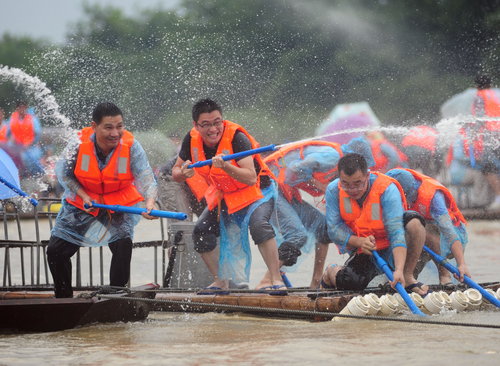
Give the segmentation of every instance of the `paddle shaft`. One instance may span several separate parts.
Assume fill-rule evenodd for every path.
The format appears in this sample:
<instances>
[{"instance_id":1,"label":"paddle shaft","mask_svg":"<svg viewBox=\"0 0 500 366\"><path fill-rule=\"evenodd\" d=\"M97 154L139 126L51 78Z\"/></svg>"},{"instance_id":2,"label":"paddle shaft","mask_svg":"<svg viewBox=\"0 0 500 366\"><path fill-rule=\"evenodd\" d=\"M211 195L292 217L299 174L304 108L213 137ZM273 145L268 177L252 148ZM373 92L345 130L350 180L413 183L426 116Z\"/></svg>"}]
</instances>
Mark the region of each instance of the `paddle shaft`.
<instances>
[{"instance_id":1,"label":"paddle shaft","mask_svg":"<svg viewBox=\"0 0 500 366\"><path fill-rule=\"evenodd\" d=\"M129 213L134 214L141 214L148 211L144 208L136 207L132 207L117 205L110 205L95 203L93 201L92 206L84 205L87 209L91 207L107 209L117 212ZM183 213L173 212L158 210L153 210L148 214L151 216L181 220L187 219L187 214Z\"/></svg>"},{"instance_id":2,"label":"paddle shaft","mask_svg":"<svg viewBox=\"0 0 500 366\"><path fill-rule=\"evenodd\" d=\"M482 287L468 276L464 275L464 281L468 286L477 290L481 293L483 297L491 303L500 308L500 301L496 297L492 295L488 292ZM440 255L436 253L428 247L424 245L423 249L433 257L436 262L443 266L449 271L460 277L460 271L454 266L448 262L445 258Z\"/></svg>"},{"instance_id":3,"label":"paddle shaft","mask_svg":"<svg viewBox=\"0 0 500 366\"><path fill-rule=\"evenodd\" d=\"M264 152L273 151L277 149L276 145L272 144L266 146L240 152L223 156L222 159L225 161L232 160L249 156L257 154ZM207 159L209 160L199 161L188 165L188 169L201 167L212 164L212 159Z\"/></svg>"},{"instance_id":4,"label":"paddle shaft","mask_svg":"<svg viewBox=\"0 0 500 366\"><path fill-rule=\"evenodd\" d=\"M0 182L19 195L25 197L27 197L33 206L37 206L38 205L38 201L35 199L31 197L23 191L14 185L4 179L5 178L0 177Z\"/></svg>"},{"instance_id":5,"label":"paddle shaft","mask_svg":"<svg viewBox=\"0 0 500 366\"><path fill-rule=\"evenodd\" d=\"M412 312L413 313L422 316L426 316L416 305L401 284L401 283L397 282L395 287L397 291L401 296ZM394 280L393 274L387 262L381 257L377 251L371 251L374 257L378 266L385 274L390 281Z\"/></svg>"}]
</instances>

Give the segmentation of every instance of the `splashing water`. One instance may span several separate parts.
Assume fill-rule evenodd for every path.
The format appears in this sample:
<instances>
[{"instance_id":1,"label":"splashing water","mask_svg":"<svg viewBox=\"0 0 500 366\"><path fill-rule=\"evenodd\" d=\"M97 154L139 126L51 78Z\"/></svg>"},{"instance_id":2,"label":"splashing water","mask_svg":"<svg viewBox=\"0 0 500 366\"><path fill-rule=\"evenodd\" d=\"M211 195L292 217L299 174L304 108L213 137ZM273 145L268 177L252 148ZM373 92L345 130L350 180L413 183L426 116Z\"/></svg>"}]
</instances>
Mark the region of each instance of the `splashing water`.
<instances>
[{"instance_id":1,"label":"splashing water","mask_svg":"<svg viewBox=\"0 0 500 366\"><path fill-rule=\"evenodd\" d=\"M51 119L61 122L63 127L70 128L71 121L69 119L59 112L59 106L51 92L51 90L47 88L46 84L36 77L29 75L20 69L6 66L0 65L0 80L8 81L14 84L23 86L27 95L33 97L36 106L38 107L37 112L40 117Z\"/></svg>"},{"instance_id":2,"label":"splashing water","mask_svg":"<svg viewBox=\"0 0 500 366\"><path fill-rule=\"evenodd\" d=\"M35 104L37 116L47 120L54 120L58 126L59 132L63 139L67 141L74 142L78 141L78 137L75 130L71 128L71 121L59 111L59 106L51 92L51 90L47 88L46 84L36 77L29 75L20 69L6 66L0 65L0 83L5 82L9 82L17 86L22 86L25 96L30 99L30 104ZM42 191L47 190L48 186L44 181L42 177L37 177L33 183L37 191ZM20 207L22 211L30 211L31 207L27 199L20 199L21 203Z\"/></svg>"}]
</instances>

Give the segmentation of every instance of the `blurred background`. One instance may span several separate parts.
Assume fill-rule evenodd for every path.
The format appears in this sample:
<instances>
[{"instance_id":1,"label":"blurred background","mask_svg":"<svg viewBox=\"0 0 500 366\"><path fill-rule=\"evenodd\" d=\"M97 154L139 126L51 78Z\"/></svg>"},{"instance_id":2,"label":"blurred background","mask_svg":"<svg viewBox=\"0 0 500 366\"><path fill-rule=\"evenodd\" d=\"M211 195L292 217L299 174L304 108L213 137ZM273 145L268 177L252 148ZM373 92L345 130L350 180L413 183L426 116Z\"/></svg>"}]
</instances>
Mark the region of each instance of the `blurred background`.
<instances>
[{"instance_id":1,"label":"blurred background","mask_svg":"<svg viewBox=\"0 0 500 366\"><path fill-rule=\"evenodd\" d=\"M439 107L449 97L473 85L474 75L487 72L495 81L499 76L498 61L500 54L500 0L427 0L411 1L383 0L376 1L346 0L236 0L72 1L0 0L2 15L0 23L0 64L19 68L45 82L55 97L62 113L72 121L73 129L87 124L94 104L105 99L112 100L124 110L128 125L135 130L158 129L167 135L184 133L190 126L190 109L193 102L201 97L211 97L222 103L227 118L243 123L263 143L278 143L311 135L336 104L367 101L383 125L404 126L435 123L440 119ZM14 100L25 97L23 88L3 81L0 85L0 106L8 113L14 110ZM48 127L58 121L42 120L42 125Z\"/></svg>"}]
</instances>

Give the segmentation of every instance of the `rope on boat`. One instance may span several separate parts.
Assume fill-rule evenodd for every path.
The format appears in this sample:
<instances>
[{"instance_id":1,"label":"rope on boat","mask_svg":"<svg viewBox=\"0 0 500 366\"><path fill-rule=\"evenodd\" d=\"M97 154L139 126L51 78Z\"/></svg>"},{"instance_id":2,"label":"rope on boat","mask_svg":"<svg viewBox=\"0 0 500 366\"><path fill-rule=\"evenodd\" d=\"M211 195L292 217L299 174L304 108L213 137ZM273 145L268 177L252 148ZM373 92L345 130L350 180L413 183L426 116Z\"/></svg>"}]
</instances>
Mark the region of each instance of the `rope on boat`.
<instances>
[{"instance_id":1,"label":"rope on boat","mask_svg":"<svg viewBox=\"0 0 500 366\"><path fill-rule=\"evenodd\" d=\"M360 316L348 314L343 314L332 312L327 312L299 310L246 306L195 302L161 299L151 299L135 297L116 297L108 295L97 295L98 298L118 300L137 301L141 301L150 303L175 305L188 307L209 307L214 309L241 312L248 312L271 313L283 315L305 316L313 318L322 317L326 317L330 318L337 317L349 318L367 320L377 320L410 323L457 326L468 327L485 328L500 329L500 325L475 323L426 320L419 318L412 318L412 319L396 317L370 316Z\"/></svg>"}]
</instances>

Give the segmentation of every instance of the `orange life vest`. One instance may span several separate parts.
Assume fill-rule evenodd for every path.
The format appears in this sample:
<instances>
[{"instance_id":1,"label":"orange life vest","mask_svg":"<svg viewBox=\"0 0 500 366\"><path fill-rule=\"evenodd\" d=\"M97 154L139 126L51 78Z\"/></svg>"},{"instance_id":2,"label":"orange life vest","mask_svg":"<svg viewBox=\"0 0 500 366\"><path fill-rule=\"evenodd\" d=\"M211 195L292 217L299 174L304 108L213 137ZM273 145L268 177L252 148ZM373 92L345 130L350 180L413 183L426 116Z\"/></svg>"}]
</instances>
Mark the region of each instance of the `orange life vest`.
<instances>
[{"instance_id":1,"label":"orange life vest","mask_svg":"<svg viewBox=\"0 0 500 366\"><path fill-rule=\"evenodd\" d=\"M411 128L408 133L403 139L401 143L402 147L414 146L418 146L428 150L435 154L436 149L437 137L438 133L435 129L429 126L422 125Z\"/></svg>"},{"instance_id":2,"label":"orange life vest","mask_svg":"<svg viewBox=\"0 0 500 366\"><path fill-rule=\"evenodd\" d=\"M340 157L342 157L343 153L341 149L341 145L336 143L324 141L306 141L287 145L275 152L265 158L264 161L268 166L273 166L277 167L279 172L276 178L279 186L285 198L291 202L294 198L300 202L303 200L298 189L301 189L315 197L322 196L325 192L319 190L307 182L303 182L295 186L291 186L285 183L286 167L285 156L290 153L298 150L300 158L304 160L304 149L308 146L330 146L338 152ZM327 184L333 180L337 173L337 168L335 164L328 172L314 172L312 177L323 184Z\"/></svg>"},{"instance_id":3,"label":"orange life vest","mask_svg":"<svg viewBox=\"0 0 500 366\"><path fill-rule=\"evenodd\" d=\"M130 169L130 151L134 141L134 137L129 131L124 131L123 135L118 145L114 150L108 164L100 171L94 145L94 142L90 139L92 127L87 127L81 131L81 143L79 147L78 155L74 170L75 177L85 191L95 202L113 205L131 206L143 200L142 195L138 191L134 184L134 177ZM76 195L74 200L66 199L67 202L83 210L83 201L80 196ZM99 210L94 210L90 213L96 217Z\"/></svg>"},{"instance_id":4,"label":"orange life vest","mask_svg":"<svg viewBox=\"0 0 500 366\"><path fill-rule=\"evenodd\" d=\"M34 127L33 116L27 113L23 119L19 119L19 113L17 112L13 112L10 121L10 129L12 138L16 144L20 145L29 146L34 142L35 138L35 132Z\"/></svg>"},{"instance_id":5,"label":"orange life vest","mask_svg":"<svg viewBox=\"0 0 500 366\"><path fill-rule=\"evenodd\" d=\"M381 149L381 144L385 144L391 146L397 153L401 162L405 162L408 160L405 154L400 151L399 149L386 139L376 139L370 141L373 157L375 162L375 166L371 169L375 171L384 172L387 170L388 159ZM397 166L392 168L400 167L400 165Z\"/></svg>"},{"instance_id":6,"label":"orange life vest","mask_svg":"<svg viewBox=\"0 0 500 366\"><path fill-rule=\"evenodd\" d=\"M417 192L417 198L410 208L412 210L419 212L426 219L431 221L432 217L430 211L431 202L437 190L440 191L444 194L448 211L454 225L458 226L462 223L466 224L466 220L460 211L452 194L448 189L436 180L411 169L404 169L412 174L414 178L421 182L421 184Z\"/></svg>"},{"instance_id":7,"label":"orange life vest","mask_svg":"<svg viewBox=\"0 0 500 366\"><path fill-rule=\"evenodd\" d=\"M374 181L367 196L364 201L362 207L359 206L356 200L351 198L342 188L339 181L339 207L341 216L346 224L353 232L356 236L365 237L372 235L375 237L377 250L388 248L390 243L383 221L383 212L381 204L381 196L392 182L396 185L400 192L404 208L406 208L406 200L402 189L398 182L394 179L381 173L374 172L370 173L378 176Z\"/></svg>"},{"instance_id":8,"label":"orange life vest","mask_svg":"<svg viewBox=\"0 0 500 366\"><path fill-rule=\"evenodd\" d=\"M477 91L477 96L482 99L484 106L484 112L486 116L492 117L496 117L500 118L500 101L496 94L494 90L490 89L481 89ZM500 131L500 121L486 121L485 128L489 131Z\"/></svg>"},{"instance_id":9,"label":"orange life vest","mask_svg":"<svg viewBox=\"0 0 500 366\"><path fill-rule=\"evenodd\" d=\"M228 175L223 169L214 167L210 165L194 169L199 175L186 180L196 197L205 197L207 205L210 210L216 207L224 199L228 209L229 214L236 212L248 206L254 202L264 197L260 187L260 176L264 174L270 174L267 167L258 154L253 156L253 159L257 161L261 167L256 184L250 186L240 182ZM229 155L233 153L232 142L237 131L243 132L251 142L252 148L256 148L260 145L242 126L224 119L224 131L218 145L216 155L221 154ZM198 131L193 127L190 132L191 140L191 155L193 162L207 160L204 153L202 137ZM231 165L239 166L235 160L230 160Z\"/></svg>"},{"instance_id":10,"label":"orange life vest","mask_svg":"<svg viewBox=\"0 0 500 366\"><path fill-rule=\"evenodd\" d=\"M6 123L3 123L0 128L0 143L6 143L8 142L7 135L8 128ZM0 122L1 124L1 120Z\"/></svg>"}]
</instances>

